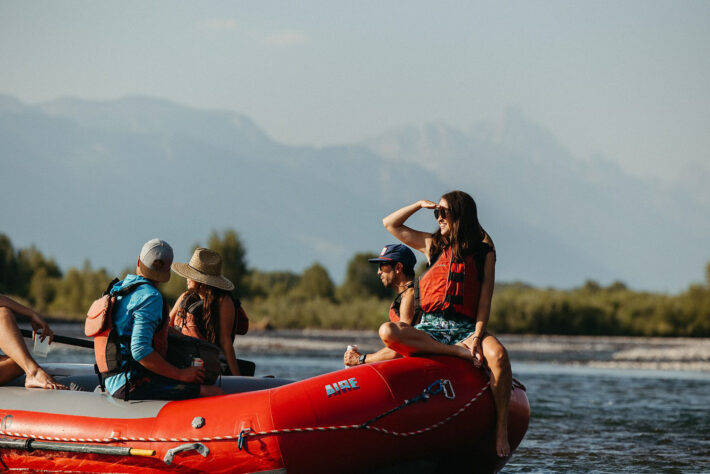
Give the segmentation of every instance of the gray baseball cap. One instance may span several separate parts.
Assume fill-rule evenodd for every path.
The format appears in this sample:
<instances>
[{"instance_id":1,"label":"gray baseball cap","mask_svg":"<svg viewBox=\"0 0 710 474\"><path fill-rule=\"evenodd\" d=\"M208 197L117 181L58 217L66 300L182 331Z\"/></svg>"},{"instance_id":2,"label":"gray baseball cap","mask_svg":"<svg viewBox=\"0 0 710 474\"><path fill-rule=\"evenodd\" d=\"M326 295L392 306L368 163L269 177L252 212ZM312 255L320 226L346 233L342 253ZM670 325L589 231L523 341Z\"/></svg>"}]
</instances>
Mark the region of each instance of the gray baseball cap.
<instances>
[{"instance_id":1,"label":"gray baseball cap","mask_svg":"<svg viewBox=\"0 0 710 474\"><path fill-rule=\"evenodd\" d=\"M143 245L139 258L138 264L141 271L142 275L151 280L161 282L165 282L169 281L171 274L170 270L173 259L173 248L166 242L157 238L149 241Z\"/></svg>"}]
</instances>

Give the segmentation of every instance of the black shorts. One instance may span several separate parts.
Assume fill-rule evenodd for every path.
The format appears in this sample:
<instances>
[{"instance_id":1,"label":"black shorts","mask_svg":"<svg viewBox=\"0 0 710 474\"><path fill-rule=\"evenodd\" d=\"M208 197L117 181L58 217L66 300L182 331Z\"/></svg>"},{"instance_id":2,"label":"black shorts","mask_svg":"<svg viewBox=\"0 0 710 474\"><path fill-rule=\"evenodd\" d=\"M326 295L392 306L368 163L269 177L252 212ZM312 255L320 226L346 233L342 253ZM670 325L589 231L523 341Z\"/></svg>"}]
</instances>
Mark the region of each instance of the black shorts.
<instances>
[{"instance_id":1,"label":"black shorts","mask_svg":"<svg viewBox=\"0 0 710 474\"><path fill-rule=\"evenodd\" d=\"M197 384L182 382L155 374L151 374L148 376L143 376L129 382L130 389L128 395L128 400L182 400L195 398L199 397L201 385ZM126 384L113 394L113 397L126 400L125 395Z\"/></svg>"}]
</instances>

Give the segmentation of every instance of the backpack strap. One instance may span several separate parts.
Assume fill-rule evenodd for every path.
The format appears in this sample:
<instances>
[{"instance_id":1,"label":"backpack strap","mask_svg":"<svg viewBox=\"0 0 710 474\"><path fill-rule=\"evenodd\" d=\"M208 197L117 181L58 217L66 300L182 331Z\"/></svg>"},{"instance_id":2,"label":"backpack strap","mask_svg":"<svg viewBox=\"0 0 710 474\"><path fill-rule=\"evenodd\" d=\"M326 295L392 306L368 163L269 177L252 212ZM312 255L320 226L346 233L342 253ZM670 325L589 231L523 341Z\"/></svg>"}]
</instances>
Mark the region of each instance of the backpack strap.
<instances>
[{"instance_id":1,"label":"backpack strap","mask_svg":"<svg viewBox=\"0 0 710 474\"><path fill-rule=\"evenodd\" d=\"M105 296L110 294L110 292L114 285L120 281L118 278L114 278L108 285L106 289L102 294L102 296Z\"/></svg>"},{"instance_id":2,"label":"backpack strap","mask_svg":"<svg viewBox=\"0 0 710 474\"><path fill-rule=\"evenodd\" d=\"M200 317L203 313L204 309L204 301L201 299L196 299L198 300L190 304L186 307L186 310L194 315L199 315Z\"/></svg>"},{"instance_id":3,"label":"backpack strap","mask_svg":"<svg viewBox=\"0 0 710 474\"><path fill-rule=\"evenodd\" d=\"M125 296L134 291L138 287L142 285L149 284L149 282L145 281L137 281L118 290L114 292L109 291L109 293L116 297L121 296ZM112 288L112 284L109 288Z\"/></svg>"}]
</instances>

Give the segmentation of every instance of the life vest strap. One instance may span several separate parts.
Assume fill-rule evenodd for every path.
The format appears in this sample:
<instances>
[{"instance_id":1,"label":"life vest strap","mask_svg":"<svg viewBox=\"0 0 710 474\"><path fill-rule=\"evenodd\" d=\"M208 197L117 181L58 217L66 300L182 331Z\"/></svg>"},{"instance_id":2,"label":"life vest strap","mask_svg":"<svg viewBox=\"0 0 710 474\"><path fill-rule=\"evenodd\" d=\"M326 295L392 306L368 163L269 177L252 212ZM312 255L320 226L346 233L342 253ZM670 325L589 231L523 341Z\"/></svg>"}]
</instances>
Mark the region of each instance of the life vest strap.
<instances>
[{"instance_id":1,"label":"life vest strap","mask_svg":"<svg viewBox=\"0 0 710 474\"><path fill-rule=\"evenodd\" d=\"M452 281L457 282L461 282L465 281L465 273L451 272L449 274L449 280Z\"/></svg>"},{"instance_id":2,"label":"life vest strap","mask_svg":"<svg viewBox=\"0 0 710 474\"><path fill-rule=\"evenodd\" d=\"M450 303L454 305L462 305L464 301L463 296L461 295L446 295L445 300L448 303Z\"/></svg>"}]
</instances>

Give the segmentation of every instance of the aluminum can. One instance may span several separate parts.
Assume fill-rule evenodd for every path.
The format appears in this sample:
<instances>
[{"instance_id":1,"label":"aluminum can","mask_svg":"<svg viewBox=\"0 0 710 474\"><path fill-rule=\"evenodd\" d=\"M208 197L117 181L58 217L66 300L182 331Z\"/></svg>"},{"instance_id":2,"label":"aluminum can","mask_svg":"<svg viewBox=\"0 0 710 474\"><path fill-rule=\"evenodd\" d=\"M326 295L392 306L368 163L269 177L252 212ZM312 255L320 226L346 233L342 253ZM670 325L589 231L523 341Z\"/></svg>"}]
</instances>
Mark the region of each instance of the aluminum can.
<instances>
[{"instance_id":1,"label":"aluminum can","mask_svg":"<svg viewBox=\"0 0 710 474\"><path fill-rule=\"evenodd\" d=\"M193 358L192 361L191 365L194 367L203 367L204 365L204 361L200 358Z\"/></svg>"},{"instance_id":2,"label":"aluminum can","mask_svg":"<svg viewBox=\"0 0 710 474\"><path fill-rule=\"evenodd\" d=\"M356 351L358 350L358 346L355 344L351 345L348 345L347 347L347 351L352 351L352 350Z\"/></svg>"}]
</instances>

